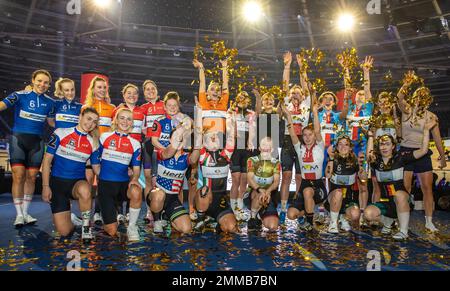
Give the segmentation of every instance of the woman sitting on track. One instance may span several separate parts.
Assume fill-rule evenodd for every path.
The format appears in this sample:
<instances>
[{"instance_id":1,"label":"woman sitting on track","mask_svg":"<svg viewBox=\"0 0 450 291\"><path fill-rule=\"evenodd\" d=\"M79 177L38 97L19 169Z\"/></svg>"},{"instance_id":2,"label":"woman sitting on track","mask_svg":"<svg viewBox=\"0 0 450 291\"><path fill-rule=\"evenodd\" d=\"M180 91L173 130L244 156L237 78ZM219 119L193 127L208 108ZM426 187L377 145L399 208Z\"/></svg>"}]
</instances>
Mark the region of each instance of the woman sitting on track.
<instances>
[{"instance_id":1,"label":"woman sitting on track","mask_svg":"<svg viewBox=\"0 0 450 291\"><path fill-rule=\"evenodd\" d=\"M165 213L174 229L184 234L190 233L192 229L191 221L188 212L183 205L179 195L182 190L184 180L189 164L197 163L199 158L199 151L201 147L201 141L196 143L192 152L189 154L183 151L185 145L191 134L192 123L188 117L181 122L177 128L172 134L169 144L165 149L157 151L158 169L158 173L156 181L157 188L150 193L146 198L147 204L153 213Z\"/></svg>"},{"instance_id":2,"label":"woman sitting on track","mask_svg":"<svg viewBox=\"0 0 450 291\"><path fill-rule=\"evenodd\" d=\"M396 143L393 137L389 135L384 135L377 139L378 144L374 153L373 133L369 131L369 136L367 154L370 163L375 172L381 191L381 196L380 201L367 207L364 212L365 219L369 221L381 221L384 226L382 231L385 235L390 233L393 220L398 217L399 223L400 231L393 235L393 239L400 240L408 238L408 233L410 213L409 194L404 185L404 167L408 164L414 162L427 154L429 147L429 140L430 130L436 126L436 121L432 116L427 120L423 132L422 148L416 150L403 153L397 153L396 148Z\"/></svg>"}]
</instances>

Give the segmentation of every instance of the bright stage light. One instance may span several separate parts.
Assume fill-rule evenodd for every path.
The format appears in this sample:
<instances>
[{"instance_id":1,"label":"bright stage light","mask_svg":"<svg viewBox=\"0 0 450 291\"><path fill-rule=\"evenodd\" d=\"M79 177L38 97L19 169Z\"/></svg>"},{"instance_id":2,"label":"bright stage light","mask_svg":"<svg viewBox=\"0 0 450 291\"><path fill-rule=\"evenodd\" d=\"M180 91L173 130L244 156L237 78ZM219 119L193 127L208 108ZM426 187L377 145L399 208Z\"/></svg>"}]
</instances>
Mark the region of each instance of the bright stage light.
<instances>
[{"instance_id":1,"label":"bright stage light","mask_svg":"<svg viewBox=\"0 0 450 291\"><path fill-rule=\"evenodd\" d=\"M94 0L95 5L100 8L105 8L107 7L111 4L111 0Z\"/></svg>"},{"instance_id":2,"label":"bright stage light","mask_svg":"<svg viewBox=\"0 0 450 291\"><path fill-rule=\"evenodd\" d=\"M246 3L245 4L243 7L243 15L246 20L250 22L255 22L259 20L263 15L263 10L261 6L258 2L251 1Z\"/></svg>"},{"instance_id":3,"label":"bright stage light","mask_svg":"<svg viewBox=\"0 0 450 291\"><path fill-rule=\"evenodd\" d=\"M343 32L348 32L352 30L355 24L355 17L352 15L348 13L344 14L342 14L337 21L338 29Z\"/></svg>"}]
</instances>

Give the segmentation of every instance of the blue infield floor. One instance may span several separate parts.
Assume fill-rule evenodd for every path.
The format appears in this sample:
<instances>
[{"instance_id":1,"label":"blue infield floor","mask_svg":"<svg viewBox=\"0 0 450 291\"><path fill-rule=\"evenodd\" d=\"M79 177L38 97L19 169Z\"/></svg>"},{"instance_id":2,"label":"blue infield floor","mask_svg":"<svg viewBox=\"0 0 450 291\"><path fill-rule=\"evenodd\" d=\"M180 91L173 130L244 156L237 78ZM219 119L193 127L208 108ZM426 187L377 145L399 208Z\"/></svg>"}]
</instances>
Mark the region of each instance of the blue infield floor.
<instances>
[{"instance_id":1,"label":"blue infield floor","mask_svg":"<svg viewBox=\"0 0 450 291\"><path fill-rule=\"evenodd\" d=\"M100 228L96 228L96 240L89 244L83 244L80 240L80 232L75 233L71 239L62 240L54 233L49 205L44 203L36 196L30 210L31 215L39 219L35 226L27 226L18 231L11 226L16 215L10 194L2 194L0 198L0 271L11 270L34 270L38 271L65 270L70 260L67 256L69 251L76 251L80 254L82 270L148 270L193 271L200 270L223 271L227 270L242 271L264 271L317 270L340 271L346 270L363 271L367 269L369 252L381 254L381 270L427 270L446 271L450 270L450 229L449 225L450 213L436 212L434 220L436 225L441 231L439 235L429 235L424 232L423 211L412 212L410 238L404 242L397 242L375 230L355 230L337 235L328 234L325 226L317 226L315 231L308 234L298 231L296 221L288 221L286 226L273 233L264 231L247 233L246 224L241 225L242 234L236 235L217 234L209 230L182 237L175 233L168 232L161 235L154 235L149 227L141 219L139 224L142 240L137 243L128 243L126 239L126 229L122 226L120 239L113 239L105 235ZM144 206L141 216L147 211Z\"/></svg>"}]
</instances>

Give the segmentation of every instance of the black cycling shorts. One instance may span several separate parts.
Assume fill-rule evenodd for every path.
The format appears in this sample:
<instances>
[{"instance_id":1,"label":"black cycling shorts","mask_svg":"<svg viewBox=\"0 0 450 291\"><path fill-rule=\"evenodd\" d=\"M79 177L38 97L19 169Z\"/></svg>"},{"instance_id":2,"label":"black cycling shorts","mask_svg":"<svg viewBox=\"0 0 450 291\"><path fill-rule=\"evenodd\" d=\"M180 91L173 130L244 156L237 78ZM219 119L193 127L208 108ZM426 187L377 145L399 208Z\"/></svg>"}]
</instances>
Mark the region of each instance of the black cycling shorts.
<instances>
[{"instance_id":1,"label":"black cycling shorts","mask_svg":"<svg viewBox=\"0 0 450 291\"><path fill-rule=\"evenodd\" d=\"M70 211L71 209L71 200L77 200L73 196L73 189L77 182L86 180L82 179L64 179L55 177L51 177L49 186L52 192L52 196L50 202L51 210L53 214L55 214Z\"/></svg>"},{"instance_id":2,"label":"black cycling shorts","mask_svg":"<svg viewBox=\"0 0 450 291\"><path fill-rule=\"evenodd\" d=\"M291 172L293 168L294 165L296 174L301 174L301 170L300 165L297 154L295 150L291 140L289 136L286 136L281 150L281 160L280 160L283 173L284 172Z\"/></svg>"},{"instance_id":3,"label":"black cycling shorts","mask_svg":"<svg viewBox=\"0 0 450 291\"><path fill-rule=\"evenodd\" d=\"M117 217L118 213L117 210L117 206L124 202L128 200L127 194L129 185L129 181L123 182L114 182L99 180L98 185L98 201L100 205L101 214L105 225L111 224L117 222Z\"/></svg>"},{"instance_id":4,"label":"black cycling shorts","mask_svg":"<svg viewBox=\"0 0 450 291\"><path fill-rule=\"evenodd\" d=\"M44 153L44 141L39 135L15 133L9 138L9 151L10 161L11 167L18 166L23 166L28 169L29 168L40 169Z\"/></svg>"}]
</instances>

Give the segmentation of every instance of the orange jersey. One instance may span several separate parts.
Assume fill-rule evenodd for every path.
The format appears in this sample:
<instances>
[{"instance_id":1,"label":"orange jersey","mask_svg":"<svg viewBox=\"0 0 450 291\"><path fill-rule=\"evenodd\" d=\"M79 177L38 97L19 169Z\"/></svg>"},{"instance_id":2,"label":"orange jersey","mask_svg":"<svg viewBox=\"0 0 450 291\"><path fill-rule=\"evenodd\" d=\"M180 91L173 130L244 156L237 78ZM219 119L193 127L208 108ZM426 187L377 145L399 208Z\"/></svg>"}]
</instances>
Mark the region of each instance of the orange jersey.
<instances>
[{"instance_id":1,"label":"orange jersey","mask_svg":"<svg viewBox=\"0 0 450 291\"><path fill-rule=\"evenodd\" d=\"M226 129L226 113L228 108L229 94L227 93L223 93L219 101L215 101L207 100L206 92L199 93L199 102L202 109L203 128L205 129L217 131L225 133Z\"/></svg>"},{"instance_id":2,"label":"orange jersey","mask_svg":"<svg viewBox=\"0 0 450 291\"><path fill-rule=\"evenodd\" d=\"M100 135L106 132L110 131L112 123L113 112L115 108L115 106L111 104L109 104L103 100L99 100L95 99L93 104L92 107L98 111L99 115L99 121L98 126Z\"/></svg>"}]
</instances>

